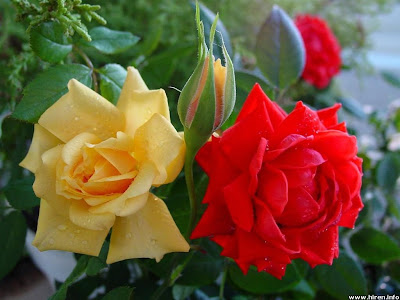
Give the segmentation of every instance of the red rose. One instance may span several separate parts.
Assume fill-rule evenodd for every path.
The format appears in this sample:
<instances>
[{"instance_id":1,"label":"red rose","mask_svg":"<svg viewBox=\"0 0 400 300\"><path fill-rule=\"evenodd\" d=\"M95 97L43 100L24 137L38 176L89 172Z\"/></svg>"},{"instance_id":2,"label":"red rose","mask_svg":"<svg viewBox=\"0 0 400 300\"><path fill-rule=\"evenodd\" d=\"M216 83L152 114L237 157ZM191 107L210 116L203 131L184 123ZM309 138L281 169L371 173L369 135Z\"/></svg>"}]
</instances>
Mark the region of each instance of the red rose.
<instances>
[{"instance_id":1,"label":"red rose","mask_svg":"<svg viewBox=\"0 0 400 300\"><path fill-rule=\"evenodd\" d=\"M191 238L209 237L223 248L222 255L233 258L246 274L250 265L255 265L259 271L265 271L279 278L284 275L286 267L292 259L301 258L309 263L313 267L319 264L331 264L333 259L338 257L338 226L353 227L359 212L363 206L360 196L362 160L357 155L356 137L347 134L345 123L338 124L337 114L340 104L316 112L298 102L293 112L287 114L275 103L270 101L258 84L254 86L234 125L223 133L222 137L215 137L202 148L197 157L197 161L209 176L209 184L203 203L209 204L193 233Z\"/></svg>"},{"instance_id":2,"label":"red rose","mask_svg":"<svg viewBox=\"0 0 400 300\"><path fill-rule=\"evenodd\" d=\"M306 63L303 71L302 78L309 83L320 89L327 87L332 77L339 73L341 64L341 59L340 55L341 49L337 40L325 21L320 17L308 15L298 15L295 20L295 23L299 30L304 41L306 52Z\"/></svg>"}]
</instances>

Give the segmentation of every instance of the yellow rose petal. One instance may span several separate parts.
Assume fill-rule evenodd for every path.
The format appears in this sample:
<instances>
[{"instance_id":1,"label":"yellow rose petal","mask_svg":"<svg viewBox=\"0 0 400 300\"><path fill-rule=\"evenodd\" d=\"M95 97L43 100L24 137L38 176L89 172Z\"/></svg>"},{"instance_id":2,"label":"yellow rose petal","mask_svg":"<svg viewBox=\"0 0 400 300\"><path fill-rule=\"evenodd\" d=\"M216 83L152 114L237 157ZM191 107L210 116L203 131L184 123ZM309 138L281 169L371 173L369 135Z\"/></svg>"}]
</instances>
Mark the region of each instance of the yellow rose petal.
<instances>
[{"instance_id":1,"label":"yellow rose petal","mask_svg":"<svg viewBox=\"0 0 400 300\"><path fill-rule=\"evenodd\" d=\"M129 199L139 196L148 192L157 173L155 166L150 161L145 161L138 167L138 173L134 180L128 188L122 195L115 199L100 205L96 206L90 208L89 211L93 213L103 213L110 212L114 213L118 215L121 210L125 207L125 202Z\"/></svg>"},{"instance_id":2,"label":"yellow rose petal","mask_svg":"<svg viewBox=\"0 0 400 300\"><path fill-rule=\"evenodd\" d=\"M175 252L188 252L190 248L188 244L179 231L164 202L153 194L149 194L149 196L145 206L136 213L127 217L117 217L112 231L109 251L107 259L107 263L111 263L132 258L155 258L158 263L166 253Z\"/></svg>"},{"instance_id":3,"label":"yellow rose petal","mask_svg":"<svg viewBox=\"0 0 400 300\"><path fill-rule=\"evenodd\" d=\"M88 143L97 143L101 141L97 136L91 133L84 132L84 133L79 134L68 141L65 145L62 152L62 156L63 160L66 164L74 166L76 163L82 159L82 148Z\"/></svg>"},{"instance_id":4,"label":"yellow rose petal","mask_svg":"<svg viewBox=\"0 0 400 300\"><path fill-rule=\"evenodd\" d=\"M147 193L131 198L127 199L123 208L119 211L117 215L123 217L128 216L135 213L141 209L143 208L143 207L146 203L148 197L148 193Z\"/></svg>"},{"instance_id":5,"label":"yellow rose petal","mask_svg":"<svg viewBox=\"0 0 400 300\"><path fill-rule=\"evenodd\" d=\"M96 256L99 255L102 245L109 231L108 229L102 230L89 230L78 226L72 223L69 218L59 214L42 198L40 206L40 211L37 230L35 238L32 243L36 247L41 251L50 250L63 250L78 253Z\"/></svg>"},{"instance_id":6,"label":"yellow rose petal","mask_svg":"<svg viewBox=\"0 0 400 300\"><path fill-rule=\"evenodd\" d=\"M92 145L93 148L102 148L118 150L129 152L133 152L133 138L123 132L117 132L117 134L116 138L110 138L106 140L95 145Z\"/></svg>"},{"instance_id":7,"label":"yellow rose petal","mask_svg":"<svg viewBox=\"0 0 400 300\"><path fill-rule=\"evenodd\" d=\"M139 127L152 117L153 114L158 113L164 116L168 120L170 120L169 108L167 98L164 90L162 89L149 91L137 70L133 68L128 68L128 72L126 80L123 86L119 100L117 104L118 109L125 114L126 119L126 123L124 132L131 136L134 136L136 129Z\"/></svg>"},{"instance_id":8,"label":"yellow rose petal","mask_svg":"<svg viewBox=\"0 0 400 300\"><path fill-rule=\"evenodd\" d=\"M135 156L139 161L148 160L152 161L159 171L159 175L155 179L153 183L157 185L162 184L169 178L170 179L178 174L177 169L183 167L183 161L180 157L176 162L176 164L169 169L167 169L176 158L180 155L182 156L181 149L184 143L183 140L169 121L159 114L154 114L151 119L138 129L135 135L134 141L135 151L134 150ZM171 171L171 176L166 172Z\"/></svg>"},{"instance_id":9,"label":"yellow rose petal","mask_svg":"<svg viewBox=\"0 0 400 300\"><path fill-rule=\"evenodd\" d=\"M164 182L163 184L167 184L173 182L182 170L184 164L186 149L186 144L182 143L179 153L175 159L167 166L166 170L167 174L167 178ZM178 132L181 137L183 140L183 132Z\"/></svg>"},{"instance_id":10,"label":"yellow rose petal","mask_svg":"<svg viewBox=\"0 0 400 300\"><path fill-rule=\"evenodd\" d=\"M133 158L131 154L125 151L116 150L112 149L100 148L95 147L94 149L102 156L114 166L120 173L121 174L131 171L136 167L137 163L136 159Z\"/></svg>"},{"instance_id":11,"label":"yellow rose petal","mask_svg":"<svg viewBox=\"0 0 400 300\"><path fill-rule=\"evenodd\" d=\"M60 214L68 217L68 212L70 204L70 200L67 199L60 195L56 191L56 174L57 164L61 157L62 150L64 145L59 145L45 152L42 156L42 164L37 170L35 174L35 181L33 185L33 189L35 193L38 197L46 200L50 206Z\"/></svg>"},{"instance_id":12,"label":"yellow rose petal","mask_svg":"<svg viewBox=\"0 0 400 300\"><path fill-rule=\"evenodd\" d=\"M89 212L90 206L83 201L72 201L69 212L69 215L71 222L80 227L92 230L109 230L114 223L115 215L111 213L95 214Z\"/></svg>"},{"instance_id":13,"label":"yellow rose petal","mask_svg":"<svg viewBox=\"0 0 400 300\"><path fill-rule=\"evenodd\" d=\"M102 140L115 136L116 132L123 130L125 127L125 119L123 114L112 104L104 98L89 88L72 78L68 84L69 92L63 96L47 110L42 115L38 123L64 142L68 141L79 134L85 132L96 134Z\"/></svg>"},{"instance_id":14,"label":"yellow rose petal","mask_svg":"<svg viewBox=\"0 0 400 300\"><path fill-rule=\"evenodd\" d=\"M44 128L38 124L34 124L34 132L31 145L27 155L24 159L19 165L22 167L27 169L34 173L35 173L38 168L42 163L41 157L44 152L62 143L62 141L56 137Z\"/></svg>"}]
</instances>

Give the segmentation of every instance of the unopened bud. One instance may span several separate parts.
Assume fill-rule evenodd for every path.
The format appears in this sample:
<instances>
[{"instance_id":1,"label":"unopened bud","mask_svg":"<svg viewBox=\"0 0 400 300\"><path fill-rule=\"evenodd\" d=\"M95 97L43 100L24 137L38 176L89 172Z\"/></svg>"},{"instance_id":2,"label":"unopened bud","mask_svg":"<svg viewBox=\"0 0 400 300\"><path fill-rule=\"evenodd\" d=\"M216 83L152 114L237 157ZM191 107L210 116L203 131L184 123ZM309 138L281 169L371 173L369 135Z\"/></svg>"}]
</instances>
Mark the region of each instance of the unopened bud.
<instances>
[{"instance_id":1,"label":"unopened bud","mask_svg":"<svg viewBox=\"0 0 400 300\"><path fill-rule=\"evenodd\" d=\"M218 19L218 14L216 17L210 31L210 35L209 50L207 47L204 34L204 26L200 19L200 14L198 4L196 4L196 19L198 31L199 56L197 65L193 73L185 85L178 100L178 113L181 121L185 129L185 138L188 148L196 152L209 138L213 132L220 128L230 115L234 107L236 96L236 90L233 64L231 60L224 44L222 46L224 56L225 66L223 66L220 59L215 60L213 54L213 45L215 32Z\"/></svg>"}]
</instances>

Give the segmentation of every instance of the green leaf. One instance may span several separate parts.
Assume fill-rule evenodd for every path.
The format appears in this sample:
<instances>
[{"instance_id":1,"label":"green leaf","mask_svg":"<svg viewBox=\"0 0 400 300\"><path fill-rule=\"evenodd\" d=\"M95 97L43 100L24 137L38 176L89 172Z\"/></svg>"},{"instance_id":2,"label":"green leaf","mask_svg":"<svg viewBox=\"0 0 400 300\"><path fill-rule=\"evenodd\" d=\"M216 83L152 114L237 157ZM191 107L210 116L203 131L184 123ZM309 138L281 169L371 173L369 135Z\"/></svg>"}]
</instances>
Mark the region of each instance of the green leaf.
<instances>
[{"instance_id":1,"label":"green leaf","mask_svg":"<svg viewBox=\"0 0 400 300\"><path fill-rule=\"evenodd\" d=\"M76 281L85 271L89 261L90 257L91 256L82 255L78 260L76 265L72 272L71 273L65 281L59 288L49 299L50 300L62 300L66 299L68 287Z\"/></svg>"},{"instance_id":2,"label":"green leaf","mask_svg":"<svg viewBox=\"0 0 400 300\"><path fill-rule=\"evenodd\" d=\"M389 191L393 191L395 187L397 179L400 175L400 160L398 156L394 153L390 153L385 154L384 158L380 161L377 167L376 176L376 180L378 185Z\"/></svg>"},{"instance_id":3,"label":"green leaf","mask_svg":"<svg viewBox=\"0 0 400 300\"><path fill-rule=\"evenodd\" d=\"M229 276L235 285L248 292L256 294L268 294L279 293L290 289L297 285L301 281L305 274L306 267L306 263L297 259L287 266L285 276L280 280L266 272L259 272L254 268L250 268L248 273L245 276L236 264L232 264L229 268Z\"/></svg>"},{"instance_id":4,"label":"green leaf","mask_svg":"<svg viewBox=\"0 0 400 300\"><path fill-rule=\"evenodd\" d=\"M112 30L105 27L96 27L88 31L90 36L91 36L92 40L91 42L81 42L86 46L92 47L104 54L117 54L123 52L127 50L134 45L139 41L139 37L136 36L129 32Z\"/></svg>"},{"instance_id":5,"label":"green leaf","mask_svg":"<svg viewBox=\"0 0 400 300\"><path fill-rule=\"evenodd\" d=\"M257 37L255 54L257 59L257 64L260 69L269 82L279 89L285 89L295 81L302 73L305 63L305 50L302 38L297 28L294 23L286 13L279 7L275 5L266 21L262 26Z\"/></svg>"},{"instance_id":6,"label":"green leaf","mask_svg":"<svg viewBox=\"0 0 400 300\"><path fill-rule=\"evenodd\" d=\"M200 245L204 250L204 252L197 251L192 258L182 273L181 277L177 279L177 284L183 285L187 285L198 286L207 285L213 283L217 278L221 271L223 264L223 258L220 254L221 250L218 245L205 238Z\"/></svg>"},{"instance_id":7,"label":"green leaf","mask_svg":"<svg viewBox=\"0 0 400 300\"><path fill-rule=\"evenodd\" d=\"M64 34L64 30L62 26L57 22L48 22L40 24L39 26L33 28L30 33L30 44L33 51L43 60L52 63L57 63L64 59L72 50L72 45L68 43L66 36Z\"/></svg>"},{"instance_id":8,"label":"green leaf","mask_svg":"<svg viewBox=\"0 0 400 300\"><path fill-rule=\"evenodd\" d=\"M36 123L42 114L63 95L69 90L67 85L70 79L74 78L87 86L91 87L92 80L91 76L92 72L88 67L80 64L70 64L68 65L58 65L48 69L39 75L25 87L23 92L24 96L12 115L14 118L25 121Z\"/></svg>"},{"instance_id":9,"label":"green leaf","mask_svg":"<svg viewBox=\"0 0 400 300\"><path fill-rule=\"evenodd\" d=\"M109 242L106 240L103 245L99 255L98 257L91 257L88 262L88 264L86 270L86 274L90 276L94 276L98 274L103 268L107 267L106 259L107 257L109 246Z\"/></svg>"},{"instance_id":10,"label":"green leaf","mask_svg":"<svg viewBox=\"0 0 400 300\"><path fill-rule=\"evenodd\" d=\"M367 115L365 114L362 104L356 100L351 98L339 97L338 96L337 101L342 104L344 109L353 115L361 119L366 119Z\"/></svg>"},{"instance_id":11,"label":"green leaf","mask_svg":"<svg viewBox=\"0 0 400 300\"><path fill-rule=\"evenodd\" d=\"M105 295L102 299L103 300L116 300L114 299L123 300L127 300L131 299L133 290L133 288L126 286L122 286L124 287L119 287L114 289Z\"/></svg>"},{"instance_id":12,"label":"green leaf","mask_svg":"<svg viewBox=\"0 0 400 300\"><path fill-rule=\"evenodd\" d=\"M319 282L326 292L337 299L347 299L348 295L363 295L367 294L367 283L363 272L359 265L345 253L341 253L339 257L333 261L332 266L326 265L320 265L315 268L315 273Z\"/></svg>"},{"instance_id":13,"label":"green leaf","mask_svg":"<svg viewBox=\"0 0 400 300\"><path fill-rule=\"evenodd\" d=\"M393 238L386 234L382 232L372 228L364 228L351 236L350 240L350 244L354 252L361 258L367 262L373 264L380 264L387 261L391 261L400 258L400 247Z\"/></svg>"},{"instance_id":14,"label":"green leaf","mask_svg":"<svg viewBox=\"0 0 400 300\"><path fill-rule=\"evenodd\" d=\"M19 260L22 254L24 248L25 242L26 231L27 227L26 224L25 219L21 213L17 211L13 211L2 219L0 222L0 280L12 270Z\"/></svg>"},{"instance_id":15,"label":"green leaf","mask_svg":"<svg viewBox=\"0 0 400 300\"><path fill-rule=\"evenodd\" d=\"M391 72L386 71L382 71L381 74L384 80L388 83L395 87L400 88L400 77L395 74Z\"/></svg>"},{"instance_id":16,"label":"green leaf","mask_svg":"<svg viewBox=\"0 0 400 300\"><path fill-rule=\"evenodd\" d=\"M174 285L172 289L172 293L173 297L174 300L184 300L188 298L196 289L197 288L192 286Z\"/></svg>"},{"instance_id":17,"label":"green leaf","mask_svg":"<svg viewBox=\"0 0 400 300\"><path fill-rule=\"evenodd\" d=\"M120 94L123 85L127 75L127 71L121 66L117 64L108 64L99 70L100 76L100 89L102 96L109 100L109 101L115 105L117 104Z\"/></svg>"},{"instance_id":18,"label":"green leaf","mask_svg":"<svg viewBox=\"0 0 400 300\"><path fill-rule=\"evenodd\" d=\"M233 53L230 38L228 33L224 25L221 20L218 20L216 28L216 34L214 39L214 43L218 46L213 48L213 53L216 59L220 58L222 61L224 58L223 51L221 47L224 43L228 53L232 58ZM205 40L209 41L211 27L213 23L216 16L211 10L201 3L199 3L200 14L200 18L204 26ZM191 3L193 9L195 10L196 6L194 2Z\"/></svg>"},{"instance_id":19,"label":"green leaf","mask_svg":"<svg viewBox=\"0 0 400 300\"><path fill-rule=\"evenodd\" d=\"M4 192L10 205L16 209L25 210L40 205L40 199L36 197L33 191L32 187L34 180L34 176L29 176L22 179L12 181L4 188Z\"/></svg>"},{"instance_id":20,"label":"green leaf","mask_svg":"<svg viewBox=\"0 0 400 300\"><path fill-rule=\"evenodd\" d=\"M170 81L173 75L180 60L180 57L184 57L196 51L196 46L192 45L182 44L184 45L179 45L169 48L164 51L150 57L143 63L143 68L141 68L140 72L145 81L149 87L161 87L167 85Z\"/></svg>"}]
</instances>

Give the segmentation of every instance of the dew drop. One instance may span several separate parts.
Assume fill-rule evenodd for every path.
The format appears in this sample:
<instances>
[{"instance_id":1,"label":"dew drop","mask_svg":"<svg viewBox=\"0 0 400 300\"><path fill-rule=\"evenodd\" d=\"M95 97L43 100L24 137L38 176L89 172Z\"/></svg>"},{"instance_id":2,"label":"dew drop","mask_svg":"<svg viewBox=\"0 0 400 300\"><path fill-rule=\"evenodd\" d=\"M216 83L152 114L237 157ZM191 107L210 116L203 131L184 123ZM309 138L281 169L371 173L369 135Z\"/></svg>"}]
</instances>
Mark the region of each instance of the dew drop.
<instances>
[{"instance_id":1,"label":"dew drop","mask_svg":"<svg viewBox=\"0 0 400 300\"><path fill-rule=\"evenodd\" d=\"M76 121L78 121L80 119L77 115L74 119Z\"/></svg>"},{"instance_id":2,"label":"dew drop","mask_svg":"<svg viewBox=\"0 0 400 300\"><path fill-rule=\"evenodd\" d=\"M157 240L155 239L151 239L150 241L152 245L155 245Z\"/></svg>"},{"instance_id":3,"label":"dew drop","mask_svg":"<svg viewBox=\"0 0 400 300\"><path fill-rule=\"evenodd\" d=\"M132 238L132 234L130 232L126 234L126 238L130 238L128 239Z\"/></svg>"},{"instance_id":4,"label":"dew drop","mask_svg":"<svg viewBox=\"0 0 400 300\"><path fill-rule=\"evenodd\" d=\"M95 127L94 126L93 131L97 131L97 128Z\"/></svg>"},{"instance_id":5,"label":"dew drop","mask_svg":"<svg viewBox=\"0 0 400 300\"><path fill-rule=\"evenodd\" d=\"M83 240L82 243L83 245L87 245L88 242L85 240Z\"/></svg>"},{"instance_id":6,"label":"dew drop","mask_svg":"<svg viewBox=\"0 0 400 300\"><path fill-rule=\"evenodd\" d=\"M67 226L63 225L58 225L57 228L58 230L63 231L67 229Z\"/></svg>"},{"instance_id":7,"label":"dew drop","mask_svg":"<svg viewBox=\"0 0 400 300\"><path fill-rule=\"evenodd\" d=\"M54 243L54 239L50 239L49 242L52 246Z\"/></svg>"}]
</instances>

